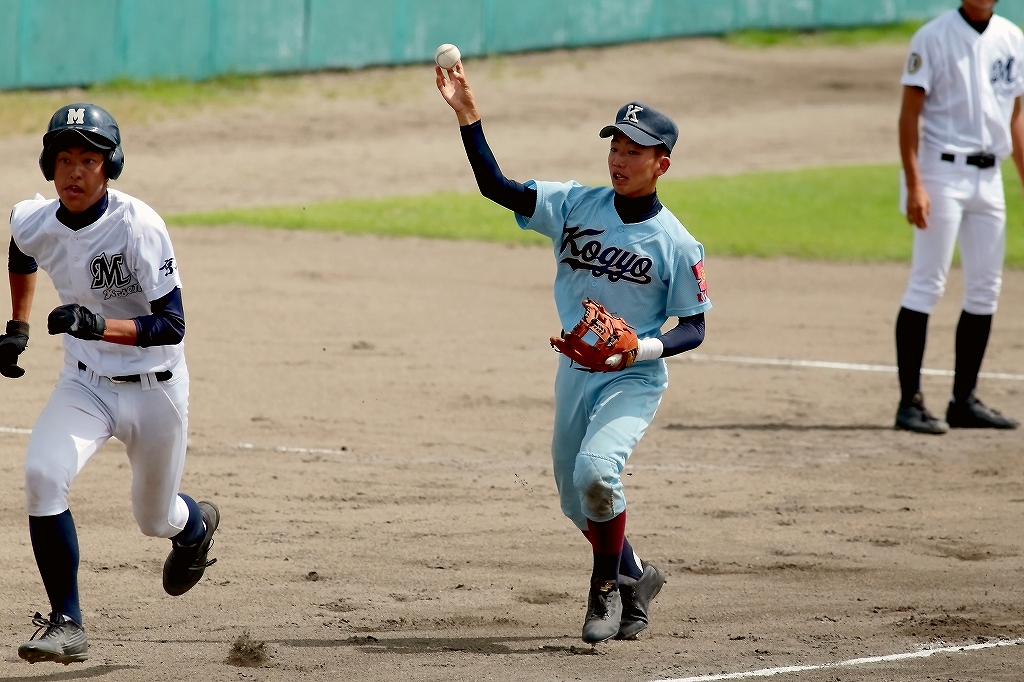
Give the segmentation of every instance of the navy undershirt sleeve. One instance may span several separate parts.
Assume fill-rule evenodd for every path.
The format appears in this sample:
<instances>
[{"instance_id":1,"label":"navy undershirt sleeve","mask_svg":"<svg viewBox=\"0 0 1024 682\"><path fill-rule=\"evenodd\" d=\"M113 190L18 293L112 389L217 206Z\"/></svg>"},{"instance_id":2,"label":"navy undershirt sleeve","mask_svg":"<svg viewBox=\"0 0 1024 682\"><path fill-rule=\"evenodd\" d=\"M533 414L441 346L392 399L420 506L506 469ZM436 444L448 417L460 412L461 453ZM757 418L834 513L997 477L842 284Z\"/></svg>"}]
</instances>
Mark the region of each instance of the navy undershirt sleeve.
<instances>
[{"instance_id":1,"label":"navy undershirt sleeve","mask_svg":"<svg viewBox=\"0 0 1024 682\"><path fill-rule=\"evenodd\" d=\"M459 127L470 164L474 172L481 194L492 201L525 217L532 217L536 208L537 191L511 179L506 178L502 173L486 141L481 121Z\"/></svg>"},{"instance_id":2,"label":"navy undershirt sleeve","mask_svg":"<svg viewBox=\"0 0 1024 682\"><path fill-rule=\"evenodd\" d=\"M133 318L137 328L138 336L135 346L145 347L165 345L175 345L182 342L185 331L185 325L181 294L181 289L176 287L167 295L151 302L151 309L154 314Z\"/></svg>"},{"instance_id":3,"label":"navy undershirt sleeve","mask_svg":"<svg viewBox=\"0 0 1024 682\"><path fill-rule=\"evenodd\" d=\"M679 318L679 324L658 338L662 341L664 349L661 357L670 357L696 348L703 342L705 335L705 322L704 313L693 316Z\"/></svg>"},{"instance_id":4,"label":"navy undershirt sleeve","mask_svg":"<svg viewBox=\"0 0 1024 682\"><path fill-rule=\"evenodd\" d=\"M38 268L36 261L31 257L23 253L17 246L12 236L9 246L9 253L8 268L10 273L20 275L27 275L35 273Z\"/></svg>"}]
</instances>

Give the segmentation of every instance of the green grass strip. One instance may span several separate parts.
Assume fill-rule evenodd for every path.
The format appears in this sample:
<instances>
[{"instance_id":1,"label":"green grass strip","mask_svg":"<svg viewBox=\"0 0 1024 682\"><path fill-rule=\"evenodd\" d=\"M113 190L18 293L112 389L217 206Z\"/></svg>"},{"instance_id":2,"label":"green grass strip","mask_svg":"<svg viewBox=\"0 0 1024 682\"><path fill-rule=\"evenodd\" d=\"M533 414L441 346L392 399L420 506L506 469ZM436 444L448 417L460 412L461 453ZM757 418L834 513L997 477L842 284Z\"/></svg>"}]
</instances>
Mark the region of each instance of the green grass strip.
<instances>
[{"instance_id":1,"label":"green grass strip","mask_svg":"<svg viewBox=\"0 0 1024 682\"><path fill-rule=\"evenodd\" d=\"M354 234L372 234L402 237L422 237L460 240L464 239L521 244L547 244L549 240L533 232L519 230L510 212L476 194L438 193L438 194L367 199L348 199L295 206L263 207L172 215L167 220L169 224L214 226L225 225L238 225L288 229L338 231Z\"/></svg>"},{"instance_id":2,"label":"green grass strip","mask_svg":"<svg viewBox=\"0 0 1024 682\"><path fill-rule=\"evenodd\" d=\"M902 261L909 260L913 230L898 211L898 165L877 165L753 173L659 182L659 196L711 255L774 257L852 261ZM266 207L171 215L167 222L180 225L237 225L289 229L306 229L395 236L477 240L515 244L550 244L544 237L517 228L510 213L476 194L440 194L372 199L351 199L296 206ZM1016 172L1009 163L1004 169L1008 207L1007 265L1024 268L1024 205Z\"/></svg>"},{"instance_id":3,"label":"green grass strip","mask_svg":"<svg viewBox=\"0 0 1024 682\"><path fill-rule=\"evenodd\" d=\"M903 260L909 258L912 231L898 211L898 167L887 165L816 169L777 173L754 173L731 177L709 177L667 184L660 192L663 201L703 242L708 252L739 256L786 256L809 259L865 260Z\"/></svg>"},{"instance_id":4,"label":"green grass strip","mask_svg":"<svg viewBox=\"0 0 1024 682\"><path fill-rule=\"evenodd\" d=\"M734 46L746 48L791 47L812 47L859 46L877 43L906 43L923 22L915 21L906 21L898 24L817 30L800 30L788 29L770 30L750 29L723 35L724 42Z\"/></svg>"}]
</instances>

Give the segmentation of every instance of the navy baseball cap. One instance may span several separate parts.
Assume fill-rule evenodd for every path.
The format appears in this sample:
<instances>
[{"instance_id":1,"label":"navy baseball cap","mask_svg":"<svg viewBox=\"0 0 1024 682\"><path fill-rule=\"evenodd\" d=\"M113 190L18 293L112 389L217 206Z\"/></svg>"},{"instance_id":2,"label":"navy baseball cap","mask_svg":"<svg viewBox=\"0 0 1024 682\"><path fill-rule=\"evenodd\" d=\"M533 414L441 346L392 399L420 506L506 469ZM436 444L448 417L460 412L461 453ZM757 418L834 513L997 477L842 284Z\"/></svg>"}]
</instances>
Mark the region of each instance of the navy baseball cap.
<instances>
[{"instance_id":1,"label":"navy baseball cap","mask_svg":"<svg viewBox=\"0 0 1024 682\"><path fill-rule=\"evenodd\" d=\"M621 107L616 116L616 123L604 127L600 132L600 137L604 138L611 137L618 133L622 133L641 146L656 146L663 145L671 152L678 138L678 129L676 125L670 118L641 102L635 101Z\"/></svg>"}]
</instances>

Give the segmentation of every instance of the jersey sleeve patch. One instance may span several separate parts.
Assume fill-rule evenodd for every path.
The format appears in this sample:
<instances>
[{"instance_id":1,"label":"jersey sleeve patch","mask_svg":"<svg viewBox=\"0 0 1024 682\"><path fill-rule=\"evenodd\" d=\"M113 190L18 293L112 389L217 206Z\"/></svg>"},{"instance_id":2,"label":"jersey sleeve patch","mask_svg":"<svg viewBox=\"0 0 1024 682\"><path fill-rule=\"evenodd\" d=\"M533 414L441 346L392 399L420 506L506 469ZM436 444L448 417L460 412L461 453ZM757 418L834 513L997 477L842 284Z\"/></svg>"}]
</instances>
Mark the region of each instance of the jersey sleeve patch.
<instances>
[{"instance_id":1,"label":"jersey sleeve patch","mask_svg":"<svg viewBox=\"0 0 1024 682\"><path fill-rule=\"evenodd\" d=\"M932 76L928 50L929 42L920 30L912 39L901 79L901 85L921 88L930 94L932 83Z\"/></svg>"},{"instance_id":2,"label":"jersey sleeve patch","mask_svg":"<svg viewBox=\"0 0 1024 682\"><path fill-rule=\"evenodd\" d=\"M670 274L665 311L669 316L688 317L710 310L712 306L708 290L704 262L704 253L703 246L691 238L689 243L680 245L676 250L674 260L669 269Z\"/></svg>"},{"instance_id":3,"label":"jersey sleeve patch","mask_svg":"<svg viewBox=\"0 0 1024 682\"><path fill-rule=\"evenodd\" d=\"M701 260L691 267L694 276L697 281L698 290L696 299L698 303L706 303L708 300L708 293L707 284L703 260Z\"/></svg>"},{"instance_id":4,"label":"jersey sleeve patch","mask_svg":"<svg viewBox=\"0 0 1024 682\"><path fill-rule=\"evenodd\" d=\"M130 257L130 269L137 278L138 283L149 301L153 301L166 295L176 287L180 288L181 284L178 266L168 232L162 223L153 223L139 225L136 231L137 236Z\"/></svg>"}]
</instances>

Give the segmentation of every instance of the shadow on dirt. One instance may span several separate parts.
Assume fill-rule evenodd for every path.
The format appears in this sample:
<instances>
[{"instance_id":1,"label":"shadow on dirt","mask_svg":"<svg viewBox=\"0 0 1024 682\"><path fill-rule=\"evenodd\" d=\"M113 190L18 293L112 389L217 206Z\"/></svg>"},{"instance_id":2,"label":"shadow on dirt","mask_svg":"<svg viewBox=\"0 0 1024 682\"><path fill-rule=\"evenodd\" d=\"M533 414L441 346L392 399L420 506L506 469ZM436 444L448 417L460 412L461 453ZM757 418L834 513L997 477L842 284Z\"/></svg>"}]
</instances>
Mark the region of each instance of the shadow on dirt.
<instances>
[{"instance_id":1,"label":"shadow on dirt","mask_svg":"<svg viewBox=\"0 0 1024 682\"><path fill-rule=\"evenodd\" d=\"M5 682L30 682L76 680L94 678L124 670L136 669L138 666L124 665L100 665L81 669L74 669L64 672L58 672L40 675L33 675L13 677L4 677Z\"/></svg>"},{"instance_id":2,"label":"shadow on dirt","mask_svg":"<svg viewBox=\"0 0 1024 682\"><path fill-rule=\"evenodd\" d=\"M343 639L305 639L275 640L274 643L285 646L319 648L348 647L358 647L368 651L375 651L383 653L416 654L440 652L457 652L483 654L513 654L544 653L570 655L601 655L596 648L584 645L535 645L540 642L549 642L554 638L541 636L517 637L394 637L380 638L369 636L353 636Z\"/></svg>"},{"instance_id":3,"label":"shadow on dirt","mask_svg":"<svg viewBox=\"0 0 1024 682\"><path fill-rule=\"evenodd\" d=\"M666 430L698 431L729 430L762 431L789 431L800 432L823 431L832 432L855 431L891 431L894 427L875 424L809 424L811 425L782 423L750 424L693 425L673 423L665 426Z\"/></svg>"}]
</instances>

